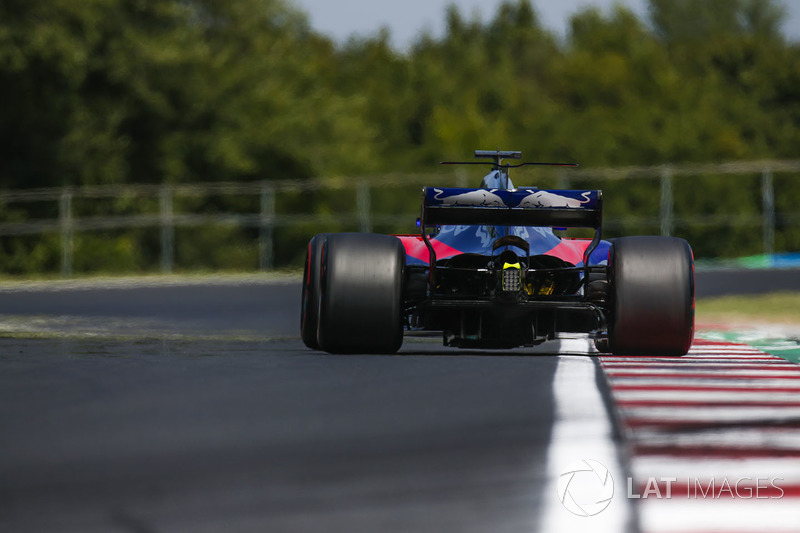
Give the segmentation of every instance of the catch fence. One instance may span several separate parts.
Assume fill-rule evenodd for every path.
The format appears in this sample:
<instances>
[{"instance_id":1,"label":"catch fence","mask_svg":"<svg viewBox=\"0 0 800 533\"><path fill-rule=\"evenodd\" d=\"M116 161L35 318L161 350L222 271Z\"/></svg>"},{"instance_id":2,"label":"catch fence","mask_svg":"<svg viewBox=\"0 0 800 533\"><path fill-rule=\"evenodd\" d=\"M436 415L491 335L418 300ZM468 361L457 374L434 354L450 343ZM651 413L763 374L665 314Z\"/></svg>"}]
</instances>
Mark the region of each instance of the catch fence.
<instances>
[{"instance_id":1,"label":"catch fence","mask_svg":"<svg viewBox=\"0 0 800 533\"><path fill-rule=\"evenodd\" d=\"M272 180L242 183L202 183L171 185L116 185L0 191L0 240L57 236L58 271L65 277L75 273L76 238L94 232L146 229L158 235L148 245L158 251L158 270L169 273L176 269L176 239L190 239L205 228L222 227L247 231L255 248L253 265L242 265L242 270L295 266L308 236L316 232L349 230L412 233L419 210L419 192L421 185L476 186L480 176L462 168L449 173L296 181ZM605 189L604 233L611 236L635 233L687 236L703 242L738 229L743 237L732 238L746 241L744 253L800 250L800 160L786 161L756 161L721 164L563 170L553 169L511 175L517 184L562 188L576 187ZM195 265L178 262L179 269L191 270ZM292 242L277 243L283 235ZM696 251L705 247L691 241ZM187 229L179 238L175 230ZM0 251L0 271L4 260ZM276 255L277 244L283 251Z\"/></svg>"}]
</instances>

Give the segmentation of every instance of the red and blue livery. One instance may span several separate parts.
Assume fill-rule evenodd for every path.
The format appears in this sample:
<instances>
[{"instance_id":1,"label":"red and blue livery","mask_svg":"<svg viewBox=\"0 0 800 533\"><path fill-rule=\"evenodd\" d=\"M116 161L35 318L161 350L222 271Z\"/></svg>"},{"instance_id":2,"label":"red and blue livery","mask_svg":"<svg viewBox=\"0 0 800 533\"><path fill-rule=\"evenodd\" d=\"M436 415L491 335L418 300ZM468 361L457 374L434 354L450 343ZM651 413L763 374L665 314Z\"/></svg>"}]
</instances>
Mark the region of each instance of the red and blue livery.
<instances>
[{"instance_id":1,"label":"red and blue livery","mask_svg":"<svg viewBox=\"0 0 800 533\"><path fill-rule=\"evenodd\" d=\"M509 175L510 168L551 163L506 164L505 159L521 159L521 151L475 151L476 158L491 160L465 163L493 166L477 189L432 187L423 188L419 235L387 235L352 233L318 234L309 243L303 282L301 336L308 347L334 353L396 353L406 334L441 332L444 345L465 348L505 349L534 345L566 335L582 334L593 340L599 352L645 355L682 355L688 351L694 331L694 273L691 247L683 239L656 236L624 237L609 241L602 239L602 192L598 190L545 190L534 187L514 187ZM584 228L587 238L568 238L559 234L568 228Z\"/></svg>"}]
</instances>

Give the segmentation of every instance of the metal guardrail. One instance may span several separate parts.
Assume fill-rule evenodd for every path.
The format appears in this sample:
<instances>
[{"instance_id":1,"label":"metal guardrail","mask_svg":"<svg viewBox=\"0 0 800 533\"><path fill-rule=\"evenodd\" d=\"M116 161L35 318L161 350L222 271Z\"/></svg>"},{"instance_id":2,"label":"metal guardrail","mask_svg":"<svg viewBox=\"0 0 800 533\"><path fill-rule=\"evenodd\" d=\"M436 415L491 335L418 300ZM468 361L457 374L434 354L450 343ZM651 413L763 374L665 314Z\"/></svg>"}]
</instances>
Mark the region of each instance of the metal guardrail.
<instances>
[{"instance_id":1,"label":"metal guardrail","mask_svg":"<svg viewBox=\"0 0 800 533\"><path fill-rule=\"evenodd\" d=\"M274 232L277 228L312 222L322 228L328 225L352 222L355 214L359 231L370 232L375 224L399 224L417 216L417 205L409 206L408 214L396 215L375 213L372 207L372 189L377 188L423 186L433 181L431 175L392 174L373 178L323 179L303 181L276 180L244 183L227 182L172 185L116 185L0 191L0 205L33 202L58 202L58 218L0 223L0 237L58 233L61 245L61 273L67 277L73 273L74 233L102 230L144 228L160 228L161 252L161 271L170 272L174 269L175 228L214 225L259 229L259 265L262 270L274 268ZM776 224L776 211L773 174L787 172L800 173L800 160L766 160L717 164L586 169L559 171L556 176L559 187L568 188L572 180L590 180L611 181L633 179L655 179L660 181L660 209L657 217L626 216L616 219L605 218L605 226L616 226L626 223L658 226L662 235L671 235L678 226L711 226L762 225L763 253L774 253ZM676 217L674 213L673 183L674 177L700 175L761 175L761 215L719 214ZM322 215L311 213L276 214L276 193L291 191L304 192L355 189L355 213ZM173 208L175 196L219 196L223 195L259 196L260 210L256 213L224 213L206 214L176 213ZM121 196L158 199L158 213L79 217L74 214L73 203L75 199L107 199ZM459 186L466 186L465 174L436 175L436 182L450 181ZM781 213L782 220L800 222L800 213Z\"/></svg>"}]
</instances>

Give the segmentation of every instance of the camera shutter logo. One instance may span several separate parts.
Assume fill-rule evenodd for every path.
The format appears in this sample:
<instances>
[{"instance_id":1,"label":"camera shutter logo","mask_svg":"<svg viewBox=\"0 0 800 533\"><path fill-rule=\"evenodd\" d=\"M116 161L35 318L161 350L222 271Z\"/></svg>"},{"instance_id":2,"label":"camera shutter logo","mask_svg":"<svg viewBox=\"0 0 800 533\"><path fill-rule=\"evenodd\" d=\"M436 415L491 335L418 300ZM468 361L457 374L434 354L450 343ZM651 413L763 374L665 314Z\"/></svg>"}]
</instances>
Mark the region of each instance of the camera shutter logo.
<instances>
[{"instance_id":1,"label":"camera shutter logo","mask_svg":"<svg viewBox=\"0 0 800 533\"><path fill-rule=\"evenodd\" d=\"M614 494L614 485L612 476L606 467L597 461L584 459L573 464L559 476L557 487L559 499L564 507L573 514L586 517L597 515L608 507Z\"/></svg>"}]
</instances>

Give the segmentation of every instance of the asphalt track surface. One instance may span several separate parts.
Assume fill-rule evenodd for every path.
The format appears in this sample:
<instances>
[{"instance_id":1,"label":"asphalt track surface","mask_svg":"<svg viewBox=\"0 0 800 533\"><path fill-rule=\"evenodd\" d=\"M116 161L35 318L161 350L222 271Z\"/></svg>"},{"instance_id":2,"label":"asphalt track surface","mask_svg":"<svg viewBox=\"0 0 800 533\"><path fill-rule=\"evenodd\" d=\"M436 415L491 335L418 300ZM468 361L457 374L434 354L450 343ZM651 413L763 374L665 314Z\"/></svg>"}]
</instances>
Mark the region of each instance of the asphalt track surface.
<instances>
[{"instance_id":1,"label":"asphalt track surface","mask_svg":"<svg viewBox=\"0 0 800 533\"><path fill-rule=\"evenodd\" d=\"M0 295L0 319L13 323L37 323L45 338L0 338L0 530L5 531L535 531L542 495L538 492L553 415L551 387L556 357L501 356L446 350L437 342L408 342L399 356L328 356L306 350L297 337L299 287L295 283L133 288L109 288L6 292Z\"/></svg>"},{"instance_id":2,"label":"asphalt track surface","mask_svg":"<svg viewBox=\"0 0 800 533\"><path fill-rule=\"evenodd\" d=\"M299 291L298 283L224 283L11 290L0 291L0 325L6 333L0 339L0 531L83 531L157 532L164 531L377 531L532 532L544 530L544 513L558 503L548 487L548 450L556 417L552 385L561 356L514 351L502 353L445 349L438 340L407 340L399 356L329 356L307 350L298 339ZM698 275L698 295L707 287Z\"/></svg>"},{"instance_id":3,"label":"asphalt track surface","mask_svg":"<svg viewBox=\"0 0 800 533\"><path fill-rule=\"evenodd\" d=\"M800 291L800 269L713 269L713 270L696 271L696 290L698 298L731 295L751 295L768 293L778 291Z\"/></svg>"}]
</instances>

